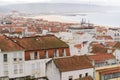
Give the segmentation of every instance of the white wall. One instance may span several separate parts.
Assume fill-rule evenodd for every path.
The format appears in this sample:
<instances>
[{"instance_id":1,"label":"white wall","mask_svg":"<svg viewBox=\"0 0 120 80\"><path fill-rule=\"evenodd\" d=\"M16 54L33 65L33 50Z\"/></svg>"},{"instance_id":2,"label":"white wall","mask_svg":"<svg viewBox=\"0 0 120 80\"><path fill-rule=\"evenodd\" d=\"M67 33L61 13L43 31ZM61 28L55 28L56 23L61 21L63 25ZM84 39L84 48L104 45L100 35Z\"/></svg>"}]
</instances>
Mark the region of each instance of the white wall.
<instances>
[{"instance_id":1,"label":"white wall","mask_svg":"<svg viewBox=\"0 0 120 80\"><path fill-rule=\"evenodd\" d=\"M89 68L87 69L77 70L66 72L62 72L62 79L60 80L69 80L69 76L73 76L73 80L76 79L78 79L80 74L82 74L82 76L85 76L85 73L89 73L87 74L90 75L92 77L94 77L93 72L94 72L93 68Z\"/></svg>"},{"instance_id":2,"label":"white wall","mask_svg":"<svg viewBox=\"0 0 120 80\"><path fill-rule=\"evenodd\" d=\"M62 40L66 40L66 41L74 39L73 38L73 34L69 32L59 32L59 38L60 36Z\"/></svg>"},{"instance_id":3,"label":"white wall","mask_svg":"<svg viewBox=\"0 0 120 80\"><path fill-rule=\"evenodd\" d=\"M74 44L69 44L70 52L71 57L72 56L75 55L79 55L78 51L74 46Z\"/></svg>"},{"instance_id":4,"label":"white wall","mask_svg":"<svg viewBox=\"0 0 120 80\"><path fill-rule=\"evenodd\" d=\"M36 77L34 78L41 77L45 77L46 75L46 62L50 61L48 60L50 59L38 59L40 60L35 60L25 61L25 75L30 75Z\"/></svg>"},{"instance_id":5,"label":"white wall","mask_svg":"<svg viewBox=\"0 0 120 80\"><path fill-rule=\"evenodd\" d=\"M79 78L79 75L82 74L82 76L85 76L85 73L88 73L88 75L91 75L89 76L94 77L94 73L93 75L94 71L94 69L92 68L85 69L79 70L70 71L66 72L60 72L59 70L53 62L54 61L49 61L51 62L47 63L47 76L49 80L69 80L69 76L73 76L73 80Z\"/></svg>"},{"instance_id":6,"label":"white wall","mask_svg":"<svg viewBox=\"0 0 120 80\"><path fill-rule=\"evenodd\" d=\"M120 50L116 49L113 54L116 58L117 59L118 59L120 63Z\"/></svg>"},{"instance_id":7,"label":"white wall","mask_svg":"<svg viewBox=\"0 0 120 80\"><path fill-rule=\"evenodd\" d=\"M24 66L24 54L23 56L24 52L25 51L16 51L12 52L1 52L0 55L0 77L7 76L9 76L11 78L17 77L21 77L24 76L24 71L23 73L20 73L19 70L20 69L19 65L22 64ZM17 60L19 61L14 61L13 58L14 53L15 54L19 54L17 55L22 54L22 61L21 61ZM18 74L14 74L14 65L18 65ZM9 61L5 62L3 60L3 54L7 54L8 60ZM5 67L3 66L8 66L8 75L4 75L4 71ZM23 67L23 72L24 70L24 69Z\"/></svg>"},{"instance_id":8,"label":"white wall","mask_svg":"<svg viewBox=\"0 0 120 80\"><path fill-rule=\"evenodd\" d=\"M49 61L51 62L47 63L47 78L50 80L61 80L60 77L60 73L58 69L54 63L52 62L54 61Z\"/></svg>"},{"instance_id":9,"label":"white wall","mask_svg":"<svg viewBox=\"0 0 120 80\"><path fill-rule=\"evenodd\" d=\"M45 77L46 75L46 62L50 60L51 59L46 59L32 60L26 61L24 60L25 56L24 55L24 51L15 51L13 52L1 52L0 55L0 77L8 76L10 78L22 77L27 76L34 76L36 78L41 77ZM22 61L14 61L14 54L18 54L19 57L19 54L22 54ZM4 75L4 65L7 65L8 67L8 75ZM7 54L8 56L7 55L8 59L8 62L3 62L3 54ZM20 64L24 65L23 66L23 71L24 72L20 73ZM17 74L14 73L14 65L17 65Z\"/></svg>"}]
</instances>

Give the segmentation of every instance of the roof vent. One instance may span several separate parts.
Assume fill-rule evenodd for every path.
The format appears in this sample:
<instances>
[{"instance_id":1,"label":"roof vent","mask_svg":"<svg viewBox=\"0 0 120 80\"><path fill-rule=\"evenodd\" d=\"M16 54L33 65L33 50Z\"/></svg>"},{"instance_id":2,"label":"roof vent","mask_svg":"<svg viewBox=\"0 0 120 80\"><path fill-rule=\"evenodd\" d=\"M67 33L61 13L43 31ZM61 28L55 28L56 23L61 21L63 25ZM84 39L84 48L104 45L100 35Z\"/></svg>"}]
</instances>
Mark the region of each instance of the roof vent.
<instances>
[{"instance_id":1,"label":"roof vent","mask_svg":"<svg viewBox=\"0 0 120 80\"><path fill-rule=\"evenodd\" d=\"M7 36L6 39L8 39Z\"/></svg>"},{"instance_id":2,"label":"roof vent","mask_svg":"<svg viewBox=\"0 0 120 80\"><path fill-rule=\"evenodd\" d=\"M18 41L14 40L12 41L16 42Z\"/></svg>"},{"instance_id":3,"label":"roof vent","mask_svg":"<svg viewBox=\"0 0 120 80\"><path fill-rule=\"evenodd\" d=\"M19 38L23 38L23 36L19 36Z\"/></svg>"},{"instance_id":4,"label":"roof vent","mask_svg":"<svg viewBox=\"0 0 120 80\"><path fill-rule=\"evenodd\" d=\"M40 39L36 38L37 41Z\"/></svg>"}]
</instances>

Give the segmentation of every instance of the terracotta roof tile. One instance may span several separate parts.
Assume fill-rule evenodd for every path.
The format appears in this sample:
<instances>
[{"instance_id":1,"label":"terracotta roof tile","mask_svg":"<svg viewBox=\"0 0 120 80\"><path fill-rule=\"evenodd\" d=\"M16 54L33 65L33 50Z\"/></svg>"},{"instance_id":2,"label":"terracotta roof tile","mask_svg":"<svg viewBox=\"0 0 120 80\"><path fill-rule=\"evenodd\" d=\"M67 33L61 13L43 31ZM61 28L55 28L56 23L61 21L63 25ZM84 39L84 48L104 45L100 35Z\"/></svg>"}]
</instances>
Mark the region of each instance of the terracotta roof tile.
<instances>
[{"instance_id":1,"label":"terracotta roof tile","mask_svg":"<svg viewBox=\"0 0 120 80\"><path fill-rule=\"evenodd\" d=\"M101 39L110 40L114 39L110 36L96 36L96 39Z\"/></svg>"},{"instance_id":2,"label":"terracotta roof tile","mask_svg":"<svg viewBox=\"0 0 120 80\"><path fill-rule=\"evenodd\" d=\"M99 54L91 55L89 57L90 60L94 60L96 62L94 63L101 62L111 59L115 59L115 56L111 55L113 54L103 53L105 54L101 53L103 54L97 53Z\"/></svg>"},{"instance_id":3,"label":"terracotta roof tile","mask_svg":"<svg viewBox=\"0 0 120 80\"><path fill-rule=\"evenodd\" d=\"M116 46L114 45L118 42L106 42L106 44L105 42L106 46L110 46L111 47Z\"/></svg>"},{"instance_id":4,"label":"terracotta roof tile","mask_svg":"<svg viewBox=\"0 0 120 80\"><path fill-rule=\"evenodd\" d=\"M21 28L15 28L14 32L21 32L21 33L25 31L25 29Z\"/></svg>"},{"instance_id":5,"label":"terracotta roof tile","mask_svg":"<svg viewBox=\"0 0 120 80\"><path fill-rule=\"evenodd\" d=\"M12 51L23 50L23 48L18 45L14 42L12 41L8 38L4 36L0 36L0 49L3 51Z\"/></svg>"},{"instance_id":6,"label":"terracotta roof tile","mask_svg":"<svg viewBox=\"0 0 120 80\"><path fill-rule=\"evenodd\" d=\"M59 58L55 58L53 59L55 63L55 64L61 72L71 71L75 70L79 70L89 68L93 68L93 67L89 60L87 56L83 55L84 56L75 56L69 57Z\"/></svg>"},{"instance_id":7,"label":"terracotta roof tile","mask_svg":"<svg viewBox=\"0 0 120 80\"><path fill-rule=\"evenodd\" d=\"M48 36L42 36L30 37L18 38L14 38L11 40L16 40L16 44L17 43L23 47L24 49L29 50L36 50L45 49L56 48L69 47L67 44L56 37L51 35L46 35Z\"/></svg>"},{"instance_id":8,"label":"terracotta roof tile","mask_svg":"<svg viewBox=\"0 0 120 80\"><path fill-rule=\"evenodd\" d=\"M101 75L109 74L116 73L120 72L120 67L118 66L119 67L114 67L105 69L97 70L99 71Z\"/></svg>"},{"instance_id":9,"label":"terracotta roof tile","mask_svg":"<svg viewBox=\"0 0 120 80\"><path fill-rule=\"evenodd\" d=\"M101 46L97 47L99 46L93 46L92 49L91 53L99 53L97 52L102 53L107 53L107 48L103 47L99 47Z\"/></svg>"}]
</instances>

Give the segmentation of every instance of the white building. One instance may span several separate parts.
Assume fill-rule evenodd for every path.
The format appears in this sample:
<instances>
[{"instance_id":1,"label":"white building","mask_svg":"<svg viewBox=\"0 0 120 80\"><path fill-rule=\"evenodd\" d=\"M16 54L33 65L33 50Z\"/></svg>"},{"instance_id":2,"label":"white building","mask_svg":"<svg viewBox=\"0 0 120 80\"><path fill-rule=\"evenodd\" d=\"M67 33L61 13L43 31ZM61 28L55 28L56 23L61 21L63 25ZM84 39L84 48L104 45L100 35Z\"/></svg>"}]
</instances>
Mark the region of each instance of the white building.
<instances>
[{"instance_id":1,"label":"white building","mask_svg":"<svg viewBox=\"0 0 120 80\"><path fill-rule=\"evenodd\" d=\"M68 32L76 33L77 32L89 33L90 34L95 35L95 27L93 26L85 26L78 25L74 26L70 26L68 29Z\"/></svg>"},{"instance_id":2,"label":"white building","mask_svg":"<svg viewBox=\"0 0 120 80\"><path fill-rule=\"evenodd\" d=\"M24 68L25 63L24 62L24 49L17 45L17 44L6 37L4 36L0 36L0 79L7 80L9 80L9 78L13 78L17 77L15 78L19 77L23 77L25 76L24 71L25 71Z\"/></svg>"},{"instance_id":3,"label":"white building","mask_svg":"<svg viewBox=\"0 0 120 80\"><path fill-rule=\"evenodd\" d=\"M43 78L46 78L46 64L51 58L56 57L70 56L69 50L69 46L65 43L54 36L49 35L47 36L40 36L34 37L16 38L12 38L4 36L0 36L0 80L2 79L3 80L26 80L26 78L34 78L38 79L38 78L43 80ZM43 40L50 43L45 43L41 40ZM44 46L45 45L47 46Z\"/></svg>"},{"instance_id":4,"label":"white building","mask_svg":"<svg viewBox=\"0 0 120 80\"><path fill-rule=\"evenodd\" d=\"M94 70L92 65L88 59L87 56L74 56L70 57L56 58L55 58L51 60L47 63L47 78L50 80L72 80L84 78L88 77L92 77L91 78L90 80L92 80L94 77Z\"/></svg>"},{"instance_id":5,"label":"white building","mask_svg":"<svg viewBox=\"0 0 120 80\"><path fill-rule=\"evenodd\" d=\"M110 28L107 33L107 35L110 35L113 39L115 41L120 41L120 29L118 28Z\"/></svg>"}]
</instances>

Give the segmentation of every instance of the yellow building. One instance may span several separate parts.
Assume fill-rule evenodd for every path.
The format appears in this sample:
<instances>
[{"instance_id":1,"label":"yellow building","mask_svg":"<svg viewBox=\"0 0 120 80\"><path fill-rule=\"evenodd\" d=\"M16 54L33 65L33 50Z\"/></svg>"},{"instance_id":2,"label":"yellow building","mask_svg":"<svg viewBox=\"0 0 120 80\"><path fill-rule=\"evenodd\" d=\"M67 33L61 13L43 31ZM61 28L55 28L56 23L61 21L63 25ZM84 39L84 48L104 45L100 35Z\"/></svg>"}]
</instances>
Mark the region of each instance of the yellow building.
<instances>
[{"instance_id":1,"label":"yellow building","mask_svg":"<svg viewBox=\"0 0 120 80\"><path fill-rule=\"evenodd\" d=\"M95 80L120 80L120 65L116 64L118 65L112 65L101 67L95 69Z\"/></svg>"}]
</instances>

